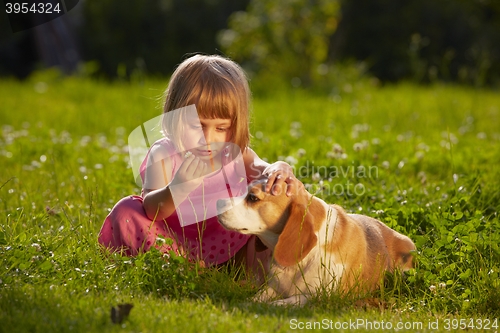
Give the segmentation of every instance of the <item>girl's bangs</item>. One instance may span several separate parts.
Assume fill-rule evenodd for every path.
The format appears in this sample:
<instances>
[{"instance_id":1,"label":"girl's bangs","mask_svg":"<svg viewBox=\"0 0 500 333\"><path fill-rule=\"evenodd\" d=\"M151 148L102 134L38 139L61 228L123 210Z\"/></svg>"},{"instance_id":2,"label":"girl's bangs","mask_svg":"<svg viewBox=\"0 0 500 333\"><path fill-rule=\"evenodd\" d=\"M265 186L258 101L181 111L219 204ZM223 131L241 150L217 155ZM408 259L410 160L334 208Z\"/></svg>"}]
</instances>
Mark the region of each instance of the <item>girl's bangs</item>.
<instances>
[{"instance_id":1,"label":"girl's bangs","mask_svg":"<svg viewBox=\"0 0 500 333\"><path fill-rule=\"evenodd\" d=\"M194 89L192 90L200 92L194 96L191 96L189 104L195 104L200 118L215 118L235 120L235 116L239 108L238 95L233 86L226 81L224 82L202 82L206 80L200 80L199 89Z\"/></svg>"}]
</instances>

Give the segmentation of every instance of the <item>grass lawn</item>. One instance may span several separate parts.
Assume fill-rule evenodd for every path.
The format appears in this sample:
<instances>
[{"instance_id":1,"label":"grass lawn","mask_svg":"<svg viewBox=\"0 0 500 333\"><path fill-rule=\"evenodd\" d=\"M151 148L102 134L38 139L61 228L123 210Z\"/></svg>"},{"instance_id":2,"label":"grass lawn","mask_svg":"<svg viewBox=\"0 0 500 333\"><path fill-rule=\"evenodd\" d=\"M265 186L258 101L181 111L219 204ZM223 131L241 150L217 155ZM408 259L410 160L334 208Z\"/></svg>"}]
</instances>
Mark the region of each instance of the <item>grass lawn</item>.
<instances>
[{"instance_id":1,"label":"grass lawn","mask_svg":"<svg viewBox=\"0 0 500 333\"><path fill-rule=\"evenodd\" d=\"M406 83L377 88L364 81L335 87L327 94L302 90L280 89L264 90L261 81L254 98L252 128L254 150L270 162L282 159L294 166L297 175L309 190L328 202L342 205L348 211L376 217L391 227L411 237L417 245L416 268L404 277L389 276L386 285L366 300L321 293L304 308L278 307L251 302L255 289L239 282L234 273L227 269L202 269L177 258L167 265L159 253L152 251L132 259L103 253L97 244L97 236L103 220L116 201L127 195L140 193L128 164L127 136L135 127L160 114L160 97L166 85L165 81L148 80L141 83L108 83L79 78L61 78L53 72L42 72L23 83L5 79L0 82L0 166L0 332L286 332L299 330L314 331L368 331L379 330L421 332L460 330L498 332L500 312L500 221L500 98L498 92L441 85L422 87ZM120 324L113 324L110 318L111 307L123 303L134 304L129 317Z\"/></svg>"}]
</instances>

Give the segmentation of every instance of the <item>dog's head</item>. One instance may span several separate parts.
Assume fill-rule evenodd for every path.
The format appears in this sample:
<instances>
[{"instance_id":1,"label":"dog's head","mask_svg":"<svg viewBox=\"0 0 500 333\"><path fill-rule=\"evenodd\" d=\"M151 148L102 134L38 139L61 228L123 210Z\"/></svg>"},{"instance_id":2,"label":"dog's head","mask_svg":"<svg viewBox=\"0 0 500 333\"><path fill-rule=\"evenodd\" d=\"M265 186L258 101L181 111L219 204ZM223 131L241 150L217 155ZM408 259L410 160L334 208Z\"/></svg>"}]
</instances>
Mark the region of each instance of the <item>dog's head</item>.
<instances>
[{"instance_id":1,"label":"dog's head","mask_svg":"<svg viewBox=\"0 0 500 333\"><path fill-rule=\"evenodd\" d=\"M243 201L229 210L227 206L231 204L231 199L218 200L217 207L222 213L218 216L219 222L227 229L234 230L244 234L255 234L269 247L274 248L274 257L277 263L282 266L290 266L296 264L304 258L317 243L317 237L315 231L320 228L314 225L317 219L309 208L313 197L304 190L290 196L286 195L286 184L276 189L278 193L274 194L265 191L266 181L260 181L249 186L248 192Z\"/></svg>"}]
</instances>

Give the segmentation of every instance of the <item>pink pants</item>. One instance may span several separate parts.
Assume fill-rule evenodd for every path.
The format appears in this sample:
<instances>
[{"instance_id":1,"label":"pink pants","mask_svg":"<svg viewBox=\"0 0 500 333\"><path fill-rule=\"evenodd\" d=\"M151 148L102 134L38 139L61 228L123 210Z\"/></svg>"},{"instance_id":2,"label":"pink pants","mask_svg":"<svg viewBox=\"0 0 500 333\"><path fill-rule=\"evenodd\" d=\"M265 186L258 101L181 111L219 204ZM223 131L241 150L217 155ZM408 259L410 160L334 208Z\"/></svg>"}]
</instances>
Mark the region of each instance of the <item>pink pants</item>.
<instances>
[{"instance_id":1,"label":"pink pants","mask_svg":"<svg viewBox=\"0 0 500 333\"><path fill-rule=\"evenodd\" d=\"M125 255L134 256L141 252L148 251L153 245L162 252L167 253L172 250L181 255L185 256L191 260L196 260L196 256L191 256L182 239L178 239L176 235L168 226L164 220L152 221L146 215L142 203L142 197L136 196L129 196L120 200L114 207L110 213L106 218L100 231L98 240L101 245L114 251L122 251ZM267 274L272 254L270 250L263 248L260 241L256 236L251 236L243 247L226 264L233 262L237 265L244 265L248 273L252 274L261 283ZM173 244L166 244L158 240L159 235L173 240ZM212 266L214 263L207 262L206 265Z\"/></svg>"}]
</instances>

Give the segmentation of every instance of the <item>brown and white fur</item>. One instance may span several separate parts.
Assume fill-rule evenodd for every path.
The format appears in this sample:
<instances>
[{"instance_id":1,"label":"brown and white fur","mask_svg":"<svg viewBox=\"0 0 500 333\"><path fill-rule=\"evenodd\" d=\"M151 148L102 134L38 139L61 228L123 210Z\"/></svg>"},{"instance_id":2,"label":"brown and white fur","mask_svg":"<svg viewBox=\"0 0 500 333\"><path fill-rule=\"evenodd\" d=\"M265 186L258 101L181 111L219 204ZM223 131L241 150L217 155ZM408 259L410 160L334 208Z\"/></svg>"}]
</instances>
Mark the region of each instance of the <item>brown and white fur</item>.
<instances>
[{"instance_id":1,"label":"brown and white fur","mask_svg":"<svg viewBox=\"0 0 500 333\"><path fill-rule=\"evenodd\" d=\"M267 289L262 291L257 299L261 301L275 300L273 304L305 304L309 296L314 294L322 287L333 287L338 290L347 292L354 289L360 292L373 290L379 286L385 271L392 271L396 268L407 270L413 267L411 251L415 250L415 245L409 238L391 229L381 222L370 217L356 214L348 214L339 206L329 204L303 190L297 194L287 196L283 187L279 195L272 195L264 190L265 182L260 182L249 187L248 193L241 203L228 210L231 200L218 200L217 207L223 212L218 217L220 223L227 229L258 236L264 245L273 250L273 258L269 271Z\"/></svg>"}]
</instances>

